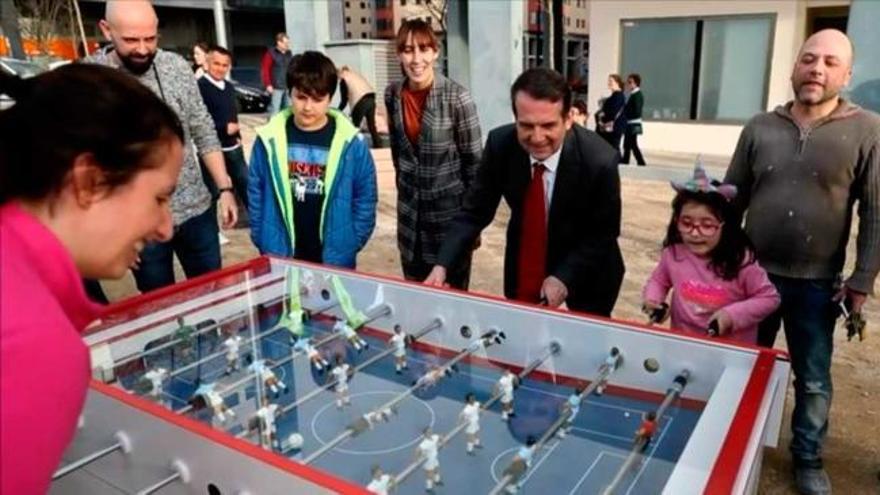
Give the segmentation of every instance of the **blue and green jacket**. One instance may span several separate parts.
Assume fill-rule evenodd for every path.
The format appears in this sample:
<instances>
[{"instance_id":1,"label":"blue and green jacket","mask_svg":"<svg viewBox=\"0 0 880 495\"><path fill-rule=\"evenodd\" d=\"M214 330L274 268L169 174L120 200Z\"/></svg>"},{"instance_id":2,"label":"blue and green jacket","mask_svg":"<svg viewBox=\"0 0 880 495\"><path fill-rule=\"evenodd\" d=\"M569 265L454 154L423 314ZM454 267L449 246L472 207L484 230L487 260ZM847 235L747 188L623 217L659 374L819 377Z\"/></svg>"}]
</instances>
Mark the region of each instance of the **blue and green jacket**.
<instances>
[{"instance_id":1,"label":"blue and green jacket","mask_svg":"<svg viewBox=\"0 0 880 495\"><path fill-rule=\"evenodd\" d=\"M323 263L331 265L350 268L355 268L357 254L364 246L375 228L377 193L375 165L369 150L353 125L342 113L332 109L327 113L335 122L335 133L332 139L325 171L325 196L320 219ZM287 119L293 117L292 109L288 108L273 116L267 124L257 129L257 136L250 158L248 191L251 238L260 253L290 257L294 255L295 238L294 219L294 202L289 178L287 133L286 128Z\"/></svg>"}]
</instances>

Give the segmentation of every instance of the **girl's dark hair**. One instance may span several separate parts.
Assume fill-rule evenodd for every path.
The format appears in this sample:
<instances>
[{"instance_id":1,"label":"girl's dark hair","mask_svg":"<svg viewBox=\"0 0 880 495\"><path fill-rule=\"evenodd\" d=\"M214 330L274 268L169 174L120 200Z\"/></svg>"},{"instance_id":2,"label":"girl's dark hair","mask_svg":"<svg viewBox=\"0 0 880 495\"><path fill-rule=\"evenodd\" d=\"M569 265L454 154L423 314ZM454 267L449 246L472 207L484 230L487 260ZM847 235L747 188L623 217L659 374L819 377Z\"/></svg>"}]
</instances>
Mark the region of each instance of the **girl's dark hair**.
<instances>
[{"instance_id":1,"label":"girl's dark hair","mask_svg":"<svg viewBox=\"0 0 880 495\"><path fill-rule=\"evenodd\" d=\"M331 60L321 52L313 51L306 51L292 57L287 69L287 86L289 91L294 88L313 97L322 98L326 95L332 98L337 86L338 80L337 69Z\"/></svg>"},{"instance_id":2,"label":"girl's dark hair","mask_svg":"<svg viewBox=\"0 0 880 495\"><path fill-rule=\"evenodd\" d=\"M683 206L689 202L701 204L707 207L723 224L719 241L717 245L710 254L709 264L715 274L726 280L731 280L737 277L740 270L743 266L754 262L754 249L752 243L736 218L734 207L720 193L714 192L707 193L686 191L678 192L672 203L673 213L667 229L667 234L663 243L663 247L671 247L683 242L682 238L677 225Z\"/></svg>"},{"instance_id":3,"label":"girl's dark hair","mask_svg":"<svg viewBox=\"0 0 880 495\"><path fill-rule=\"evenodd\" d=\"M126 183L141 170L153 166L151 158L157 144L175 139L182 143L184 134L180 121L174 112L149 89L130 76L118 70L97 65L69 64L26 80L0 73L0 92L10 96L15 102L11 108L0 112L0 204L15 199L39 200L60 191L76 157L90 152L105 175L106 186L112 188Z\"/></svg>"}]
</instances>

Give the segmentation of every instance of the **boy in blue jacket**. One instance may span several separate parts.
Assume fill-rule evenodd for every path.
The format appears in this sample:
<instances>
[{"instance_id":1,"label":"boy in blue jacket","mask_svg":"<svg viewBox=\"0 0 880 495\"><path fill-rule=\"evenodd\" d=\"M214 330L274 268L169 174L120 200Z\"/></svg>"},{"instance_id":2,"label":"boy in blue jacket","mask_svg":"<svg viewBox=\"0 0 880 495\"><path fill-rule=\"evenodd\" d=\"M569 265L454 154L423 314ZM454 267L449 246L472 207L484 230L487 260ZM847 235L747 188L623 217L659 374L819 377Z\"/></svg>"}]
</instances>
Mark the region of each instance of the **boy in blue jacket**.
<instances>
[{"instance_id":1,"label":"boy in blue jacket","mask_svg":"<svg viewBox=\"0 0 880 495\"><path fill-rule=\"evenodd\" d=\"M337 71L331 60L319 52L307 51L293 57L287 70L287 86L291 94L292 106L274 115L267 124L257 129L257 137L251 155L248 189L251 237L259 252L349 268L355 267L357 253L365 246L375 226L377 191L375 166L368 149L357 130L343 114L329 107L337 85Z\"/></svg>"}]
</instances>

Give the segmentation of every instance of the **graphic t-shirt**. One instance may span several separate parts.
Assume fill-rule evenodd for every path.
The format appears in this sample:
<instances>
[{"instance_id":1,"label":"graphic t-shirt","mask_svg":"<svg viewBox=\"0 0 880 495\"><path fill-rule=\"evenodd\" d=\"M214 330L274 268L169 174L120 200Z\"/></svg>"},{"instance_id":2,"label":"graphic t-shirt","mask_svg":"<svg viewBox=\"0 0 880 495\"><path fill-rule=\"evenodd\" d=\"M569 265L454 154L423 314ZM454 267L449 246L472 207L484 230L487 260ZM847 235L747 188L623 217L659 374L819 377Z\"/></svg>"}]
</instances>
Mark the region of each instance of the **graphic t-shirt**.
<instances>
[{"instance_id":1,"label":"graphic t-shirt","mask_svg":"<svg viewBox=\"0 0 880 495\"><path fill-rule=\"evenodd\" d=\"M315 131L303 131L295 126L294 119L290 118L287 123L288 157L289 177L292 195L294 218L294 231L295 237L294 258L318 263L322 262L322 247L320 235L320 218L325 195L325 173L330 147L335 130L335 122L330 118L324 127Z\"/></svg>"}]
</instances>

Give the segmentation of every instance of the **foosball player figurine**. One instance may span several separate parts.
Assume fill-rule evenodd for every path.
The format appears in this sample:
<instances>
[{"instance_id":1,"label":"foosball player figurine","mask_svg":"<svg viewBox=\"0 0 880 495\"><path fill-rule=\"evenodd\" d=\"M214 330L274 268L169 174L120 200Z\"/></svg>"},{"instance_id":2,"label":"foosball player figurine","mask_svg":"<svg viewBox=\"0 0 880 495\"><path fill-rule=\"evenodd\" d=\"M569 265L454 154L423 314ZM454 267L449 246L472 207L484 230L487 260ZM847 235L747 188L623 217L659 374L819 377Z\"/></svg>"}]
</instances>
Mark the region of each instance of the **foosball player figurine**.
<instances>
[{"instance_id":1,"label":"foosball player figurine","mask_svg":"<svg viewBox=\"0 0 880 495\"><path fill-rule=\"evenodd\" d=\"M145 373L144 378L151 383L151 388L149 394L154 399L160 399L163 391L163 382L168 376L168 370L161 367L157 367Z\"/></svg>"},{"instance_id":2,"label":"foosball player figurine","mask_svg":"<svg viewBox=\"0 0 880 495\"><path fill-rule=\"evenodd\" d=\"M257 410L256 415L259 420L260 428L261 445L268 450L272 450L272 447L280 448L277 438L277 431L275 422L278 412L279 405L270 403L268 397L263 396L261 408Z\"/></svg>"},{"instance_id":3,"label":"foosball player figurine","mask_svg":"<svg viewBox=\"0 0 880 495\"><path fill-rule=\"evenodd\" d=\"M225 374L230 374L240 368L240 348L243 338L237 334L233 334L222 343L226 349L226 360L227 364Z\"/></svg>"},{"instance_id":4,"label":"foosball player figurine","mask_svg":"<svg viewBox=\"0 0 880 495\"><path fill-rule=\"evenodd\" d=\"M406 346L409 340L409 336L403 331L400 325L394 325L394 334L390 339L390 344L394 347L395 369L397 374L402 373L402 370L408 368L406 360Z\"/></svg>"},{"instance_id":5,"label":"foosball player figurine","mask_svg":"<svg viewBox=\"0 0 880 495\"><path fill-rule=\"evenodd\" d=\"M301 352L306 354L312 364L319 373L323 373L324 370L329 367L329 363L311 343L311 339L308 337L300 337L295 343L293 348L295 352Z\"/></svg>"},{"instance_id":6,"label":"foosball player figurine","mask_svg":"<svg viewBox=\"0 0 880 495\"><path fill-rule=\"evenodd\" d=\"M640 451L645 452L651 442L653 436L656 431L656 414L653 410L646 413L640 427L636 430L634 439L635 443L642 441L644 442Z\"/></svg>"},{"instance_id":7,"label":"foosball player figurine","mask_svg":"<svg viewBox=\"0 0 880 495\"><path fill-rule=\"evenodd\" d=\"M440 486L444 485L442 483L439 468L439 458L438 453L440 436L433 433L431 427L429 426L423 430L423 438L416 448L417 458L425 457L425 461L423 465L426 476L426 491L433 494L433 489L435 485Z\"/></svg>"},{"instance_id":8,"label":"foosball player figurine","mask_svg":"<svg viewBox=\"0 0 880 495\"><path fill-rule=\"evenodd\" d=\"M507 421L509 417L515 416L513 409L514 388L518 385L519 378L510 370L505 370L495 387L496 392L501 394L500 403L501 401L502 416L502 420Z\"/></svg>"},{"instance_id":9,"label":"foosball player figurine","mask_svg":"<svg viewBox=\"0 0 880 495\"><path fill-rule=\"evenodd\" d=\"M616 347L612 347L608 356L599 369L599 373L604 375L601 381L595 390L595 394L600 396L604 393L610 373L618 368L620 360L620 350Z\"/></svg>"},{"instance_id":10,"label":"foosball player figurine","mask_svg":"<svg viewBox=\"0 0 880 495\"><path fill-rule=\"evenodd\" d=\"M345 320L338 320L334 326L334 331L341 332L346 339L355 349L359 353L369 347L368 343L362 339L350 325Z\"/></svg>"},{"instance_id":11,"label":"foosball player figurine","mask_svg":"<svg viewBox=\"0 0 880 495\"><path fill-rule=\"evenodd\" d=\"M389 474L385 474L379 465L373 465L371 469L372 477L370 482L366 487L367 491L377 495L387 495L393 486L393 479Z\"/></svg>"},{"instance_id":12,"label":"foosball player figurine","mask_svg":"<svg viewBox=\"0 0 880 495\"><path fill-rule=\"evenodd\" d=\"M266 360L255 360L248 368L259 377L266 388L267 388L274 394L276 398L279 397L281 392L287 392L287 387L277 376L268 364Z\"/></svg>"},{"instance_id":13,"label":"foosball player figurine","mask_svg":"<svg viewBox=\"0 0 880 495\"><path fill-rule=\"evenodd\" d=\"M416 386L422 389L426 389L435 385L445 376L450 376L452 373L452 369L441 367L433 364L431 369L425 373L415 381L413 382L413 386Z\"/></svg>"},{"instance_id":14,"label":"foosball player figurine","mask_svg":"<svg viewBox=\"0 0 880 495\"><path fill-rule=\"evenodd\" d=\"M216 385L213 383L201 385L195 392L195 394L203 397L206 404L212 408L214 416L223 424L226 420L227 413L231 417L235 417L235 413L227 407L223 398L219 393L214 390L215 386Z\"/></svg>"},{"instance_id":15,"label":"foosball player figurine","mask_svg":"<svg viewBox=\"0 0 880 495\"><path fill-rule=\"evenodd\" d=\"M481 405L476 399L474 393L468 393L465 398L466 404L459 415L461 422L466 423L465 431L466 437L466 451L468 455L474 455L474 448L483 448L479 438Z\"/></svg>"},{"instance_id":16,"label":"foosball player figurine","mask_svg":"<svg viewBox=\"0 0 880 495\"><path fill-rule=\"evenodd\" d=\"M335 358L335 365L331 371L330 376L336 380L335 387L335 391L337 396L336 403L336 408L341 409L345 405L351 404L350 403L348 384L350 366L344 362L341 355L337 355Z\"/></svg>"},{"instance_id":17,"label":"foosball player figurine","mask_svg":"<svg viewBox=\"0 0 880 495\"><path fill-rule=\"evenodd\" d=\"M531 465L535 450L536 440L533 436L529 436L526 441L526 445L520 447L509 466L505 470L503 474L510 477L510 481L506 487L506 491L512 494L516 493L521 487L524 480L524 475Z\"/></svg>"},{"instance_id":18,"label":"foosball player figurine","mask_svg":"<svg viewBox=\"0 0 880 495\"><path fill-rule=\"evenodd\" d=\"M186 325L183 316L177 318L178 327L172 335L172 339L179 341L180 345L181 353L185 358L192 354L193 338L195 332L195 328L189 325Z\"/></svg>"},{"instance_id":19,"label":"foosball player figurine","mask_svg":"<svg viewBox=\"0 0 880 495\"><path fill-rule=\"evenodd\" d=\"M564 438L571 431L574 422L578 414L581 405L583 390L582 388L578 388L563 402L560 413L567 416L557 434L559 438Z\"/></svg>"}]
</instances>

